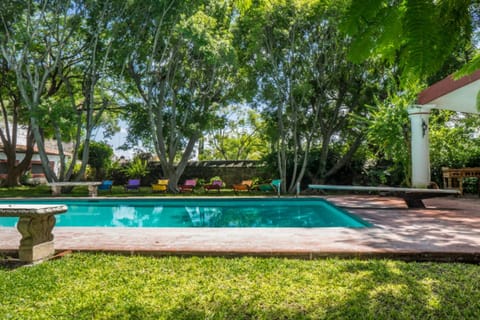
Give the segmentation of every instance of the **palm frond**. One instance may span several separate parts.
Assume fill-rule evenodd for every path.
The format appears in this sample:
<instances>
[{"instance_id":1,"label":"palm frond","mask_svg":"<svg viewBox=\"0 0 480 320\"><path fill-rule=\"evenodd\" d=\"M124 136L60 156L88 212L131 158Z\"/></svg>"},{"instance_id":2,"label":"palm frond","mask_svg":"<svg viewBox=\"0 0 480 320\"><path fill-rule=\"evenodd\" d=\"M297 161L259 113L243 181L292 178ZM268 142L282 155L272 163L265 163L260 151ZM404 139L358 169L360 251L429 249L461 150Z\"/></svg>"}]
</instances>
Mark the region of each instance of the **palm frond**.
<instances>
[{"instance_id":1,"label":"palm frond","mask_svg":"<svg viewBox=\"0 0 480 320\"><path fill-rule=\"evenodd\" d=\"M404 34L407 40L403 56L404 60L403 67L412 70L419 75L425 75L434 68L431 67L439 63L435 54L439 48L438 47L439 40L438 27L434 22L435 7L432 1L418 0L409 0L406 4L406 11L404 23Z\"/></svg>"},{"instance_id":2,"label":"palm frond","mask_svg":"<svg viewBox=\"0 0 480 320\"><path fill-rule=\"evenodd\" d=\"M480 53L477 53L472 59L459 70L454 74L454 78L457 79L467 75L469 75L476 71L480 69Z\"/></svg>"},{"instance_id":3,"label":"palm frond","mask_svg":"<svg viewBox=\"0 0 480 320\"><path fill-rule=\"evenodd\" d=\"M352 37L351 50L349 56L352 61L362 61L373 55L377 54L381 55L394 49L398 48L399 38L401 38L401 20L403 8L401 5L393 4L388 1L380 0L369 1L353 0L351 5L347 11L346 17L342 23L341 28Z\"/></svg>"}]
</instances>

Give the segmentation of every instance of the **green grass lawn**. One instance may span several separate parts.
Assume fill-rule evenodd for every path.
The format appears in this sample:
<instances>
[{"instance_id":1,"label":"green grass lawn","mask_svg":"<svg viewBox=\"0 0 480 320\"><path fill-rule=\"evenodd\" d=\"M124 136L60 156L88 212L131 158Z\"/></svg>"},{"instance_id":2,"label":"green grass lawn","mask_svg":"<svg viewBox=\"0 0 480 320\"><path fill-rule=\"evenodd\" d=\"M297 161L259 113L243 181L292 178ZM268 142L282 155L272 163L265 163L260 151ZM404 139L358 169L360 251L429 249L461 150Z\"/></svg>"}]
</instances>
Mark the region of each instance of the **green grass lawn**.
<instances>
[{"instance_id":1,"label":"green grass lawn","mask_svg":"<svg viewBox=\"0 0 480 320\"><path fill-rule=\"evenodd\" d=\"M200 187L196 188L194 193L189 192L180 194L152 192L151 187L141 187L139 191L132 191L126 192L123 186L113 186L111 193L107 191L99 191L98 195L108 197L122 197L155 196L224 196L273 196L277 194L273 192L251 191L253 192L240 192L236 195L232 189L224 189L220 192L214 191L206 192ZM51 188L45 185L32 186L24 186L12 188L0 188L0 198L15 198L20 197L24 198L33 197L51 197ZM81 186L73 188L72 192L68 194L62 194L62 196L69 197L88 197L88 188Z\"/></svg>"},{"instance_id":2,"label":"green grass lawn","mask_svg":"<svg viewBox=\"0 0 480 320\"><path fill-rule=\"evenodd\" d=\"M60 259L29 267L23 267L11 270L0 268L0 290L1 294L0 319L476 319L480 318L480 265L444 263L418 263L383 260L349 260L333 259L306 261L271 258L229 258L131 257L100 254L74 254Z\"/></svg>"}]
</instances>

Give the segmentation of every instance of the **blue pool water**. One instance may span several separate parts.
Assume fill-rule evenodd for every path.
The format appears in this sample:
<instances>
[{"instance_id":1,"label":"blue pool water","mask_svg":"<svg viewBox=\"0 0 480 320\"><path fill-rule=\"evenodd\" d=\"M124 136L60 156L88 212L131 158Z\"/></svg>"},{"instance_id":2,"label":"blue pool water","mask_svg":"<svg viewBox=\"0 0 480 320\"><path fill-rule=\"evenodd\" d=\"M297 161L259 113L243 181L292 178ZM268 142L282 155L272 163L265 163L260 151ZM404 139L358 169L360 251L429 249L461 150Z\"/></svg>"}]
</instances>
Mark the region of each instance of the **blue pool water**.
<instances>
[{"instance_id":1,"label":"blue pool water","mask_svg":"<svg viewBox=\"0 0 480 320\"><path fill-rule=\"evenodd\" d=\"M200 199L192 198L162 199L72 199L66 200L58 199L26 200L1 200L0 204L64 204L68 206L68 211L64 214L56 215L57 221L56 226L83 227L229 227L346 227L356 228L369 227L368 223L358 218L322 199L299 199L295 198L265 199L232 199L204 198ZM14 226L19 218L1 218L0 226Z\"/></svg>"}]
</instances>

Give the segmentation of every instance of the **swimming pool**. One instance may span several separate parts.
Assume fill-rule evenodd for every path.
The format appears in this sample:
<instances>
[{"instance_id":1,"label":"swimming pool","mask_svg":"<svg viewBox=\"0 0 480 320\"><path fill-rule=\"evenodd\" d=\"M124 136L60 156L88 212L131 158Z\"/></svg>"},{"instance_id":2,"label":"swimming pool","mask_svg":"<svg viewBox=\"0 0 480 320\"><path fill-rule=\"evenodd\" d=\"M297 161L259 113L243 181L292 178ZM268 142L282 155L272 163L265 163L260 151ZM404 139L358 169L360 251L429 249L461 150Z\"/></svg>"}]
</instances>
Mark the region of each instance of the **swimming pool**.
<instances>
[{"instance_id":1,"label":"swimming pool","mask_svg":"<svg viewBox=\"0 0 480 320\"><path fill-rule=\"evenodd\" d=\"M182 227L190 228L201 227L246 227L250 228L259 227L303 227L307 228L330 227L340 227L361 228L370 226L368 223L323 199L289 198L257 198L175 198L113 199L71 199L1 200L0 204L64 204L68 206L67 213L56 216L57 220L56 226L83 227ZM0 222L0 226L14 227L18 218L2 218Z\"/></svg>"}]
</instances>

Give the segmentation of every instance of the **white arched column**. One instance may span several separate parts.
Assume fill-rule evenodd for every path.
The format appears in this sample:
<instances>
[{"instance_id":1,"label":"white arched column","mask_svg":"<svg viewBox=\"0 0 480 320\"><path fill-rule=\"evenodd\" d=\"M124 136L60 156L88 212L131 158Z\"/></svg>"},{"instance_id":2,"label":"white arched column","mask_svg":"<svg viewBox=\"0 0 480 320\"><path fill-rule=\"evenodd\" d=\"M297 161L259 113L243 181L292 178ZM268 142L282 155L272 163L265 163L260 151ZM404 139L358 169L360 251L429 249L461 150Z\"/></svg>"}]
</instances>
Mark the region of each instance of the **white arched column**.
<instances>
[{"instance_id":1,"label":"white arched column","mask_svg":"<svg viewBox=\"0 0 480 320\"><path fill-rule=\"evenodd\" d=\"M427 187L431 180L430 168L429 145L429 130L428 130L430 110L420 105L409 106L408 110L411 126L411 146L412 168L412 187L425 188Z\"/></svg>"}]
</instances>

